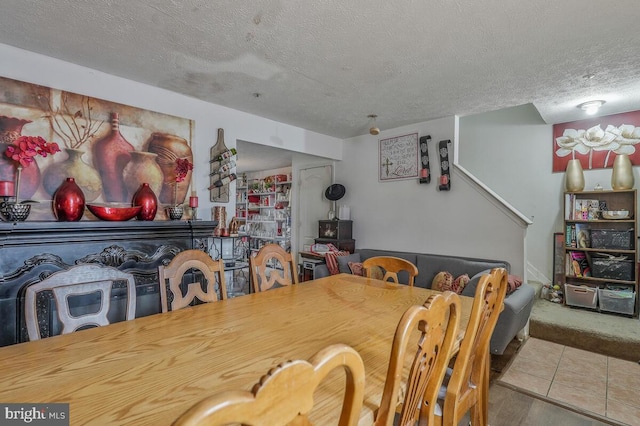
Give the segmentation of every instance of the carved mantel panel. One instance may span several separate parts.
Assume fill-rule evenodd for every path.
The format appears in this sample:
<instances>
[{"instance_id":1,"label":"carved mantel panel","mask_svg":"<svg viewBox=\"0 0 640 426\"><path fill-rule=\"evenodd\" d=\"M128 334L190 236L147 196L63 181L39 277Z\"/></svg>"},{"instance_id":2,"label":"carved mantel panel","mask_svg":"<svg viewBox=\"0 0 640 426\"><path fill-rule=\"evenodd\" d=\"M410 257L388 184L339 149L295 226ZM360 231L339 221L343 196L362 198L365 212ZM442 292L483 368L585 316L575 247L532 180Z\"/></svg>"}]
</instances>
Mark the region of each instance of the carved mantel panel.
<instances>
[{"instance_id":1,"label":"carved mantel panel","mask_svg":"<svg viewBox=\"0 0 640 426\"><path fill-rule=\"evenodd\" d=\"M118 222L82 221L78 222L40 222L0 223L0 347L27 340L24 328L23 295L26 287L43 279L53 273L79 264L96 263L111 266L134 275L136 281L137 299L137 316L144 316L160 312L159 288L157 270L159 264L167 264L180 251L193 248L206 250L208 241L216 225L216 221L163 221L141 222L136 221Z\"/></svg>"}]
</instances>

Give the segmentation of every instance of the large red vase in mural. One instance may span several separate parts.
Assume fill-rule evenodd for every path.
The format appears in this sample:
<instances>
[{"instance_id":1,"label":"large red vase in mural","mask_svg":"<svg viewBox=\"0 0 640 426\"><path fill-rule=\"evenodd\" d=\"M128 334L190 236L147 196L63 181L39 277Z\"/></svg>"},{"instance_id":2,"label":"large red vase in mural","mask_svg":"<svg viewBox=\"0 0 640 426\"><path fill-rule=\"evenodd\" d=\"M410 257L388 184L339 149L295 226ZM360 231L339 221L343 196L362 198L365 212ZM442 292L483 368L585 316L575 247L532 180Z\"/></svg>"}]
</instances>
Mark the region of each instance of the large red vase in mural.
<instances>
[{"instance_id":1,"label":"large red vase in mural","mask_svg":"<svg viewBox=\"0 0 640 426\"><path fill-rule=\"evenodd\" d=\"M131 152L136 150L122 135L119 128L119 114L114 112L111 115L111 132L96 142L93 146L93 161L102 179L103 190L105 201L110 202L124 202L128 201L128 191L124 183L123 172L125 168L131 159Z\"/></svg>"}]
</instances>

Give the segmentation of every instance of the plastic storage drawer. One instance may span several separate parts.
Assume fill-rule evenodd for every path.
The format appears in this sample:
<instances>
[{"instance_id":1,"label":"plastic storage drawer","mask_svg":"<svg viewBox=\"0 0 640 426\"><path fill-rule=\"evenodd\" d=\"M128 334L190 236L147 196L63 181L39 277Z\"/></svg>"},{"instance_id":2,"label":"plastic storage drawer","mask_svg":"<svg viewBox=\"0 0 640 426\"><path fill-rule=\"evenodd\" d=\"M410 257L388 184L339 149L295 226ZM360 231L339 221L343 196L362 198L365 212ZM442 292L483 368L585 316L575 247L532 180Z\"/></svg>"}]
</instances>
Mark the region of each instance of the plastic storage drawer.
<instances>
[{"instance_id":1,"label":"plastic storage drawer","mask_svg":"<svg viewBox=\"0 0 640 426\"><path fill-rule=\"evenodd\" d=\"M594 287L582 286L578 286L569 284L565 284L565 300L567 305L594 309L597 307L598 295L598 289Z\"/></svg>"},{"instance_id":2,"label":"plastic storage drawer","mask_svg":"<svg viewBox=\"0 0 640 426\"><path fill-rule=\"evenodd\" d=\"M636 293L632 291L623 291L604 289L598 289L598 295L601 312L602 311L633 315L635 306Z\"/></svg>"}]
</instances>

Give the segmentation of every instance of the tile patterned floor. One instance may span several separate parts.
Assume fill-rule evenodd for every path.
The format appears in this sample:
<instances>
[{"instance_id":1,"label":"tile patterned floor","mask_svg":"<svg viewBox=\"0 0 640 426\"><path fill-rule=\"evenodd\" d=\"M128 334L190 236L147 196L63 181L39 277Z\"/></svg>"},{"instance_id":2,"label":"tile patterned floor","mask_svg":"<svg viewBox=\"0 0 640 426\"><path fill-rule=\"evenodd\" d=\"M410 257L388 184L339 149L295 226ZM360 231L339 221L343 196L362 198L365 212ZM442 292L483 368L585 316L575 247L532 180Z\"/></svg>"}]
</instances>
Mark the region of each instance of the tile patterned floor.
<instances>
[{"instance_id":1,"label":"tile patterned floor","mask_svg":"<svg viewBox=\"0 0 640 426\"><path fill-rule=\"evenodd\" d=\"M499 380L516 387L595 414L632 426L640 425L640 400L637 395L640 390L640 364L589 352L534 338L529 338L520 349L510 365Z\"/></svg>"}]
</instances>

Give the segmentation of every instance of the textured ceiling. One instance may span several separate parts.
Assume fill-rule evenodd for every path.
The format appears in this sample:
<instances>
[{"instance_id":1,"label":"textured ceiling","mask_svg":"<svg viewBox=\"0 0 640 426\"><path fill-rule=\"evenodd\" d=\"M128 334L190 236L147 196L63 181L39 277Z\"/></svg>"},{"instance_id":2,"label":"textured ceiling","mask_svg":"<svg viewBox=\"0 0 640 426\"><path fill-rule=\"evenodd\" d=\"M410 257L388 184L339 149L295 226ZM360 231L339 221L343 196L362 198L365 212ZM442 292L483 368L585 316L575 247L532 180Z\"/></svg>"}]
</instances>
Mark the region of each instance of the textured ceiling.
<instances>
[{"instance_id":1,"label":"textured ceiling","mask_svg":"<svg viewBox=\"0 0 640 426\"><path fill-rule=\"evenodd\" d=\"M610 3L587 0L542 1L466 0L397 1L345 0L296 1L274 0L53 0L1 0L0 5L0 42L166 89L331 136L345 138L368 133L367 114L378 113L378 127L384 129L456 114L463 116L532 102L549 124L584 118L576 104L594 98L607 100L601 115L640 109L640 6L637 0L620 0Z\"/></svg>"}]
</instances>

